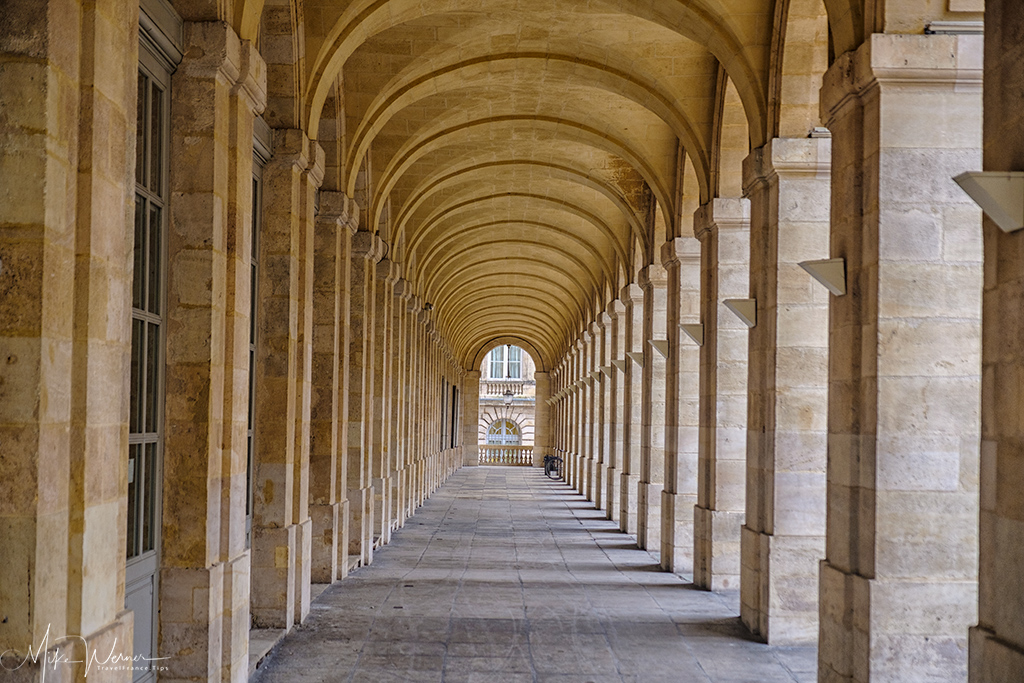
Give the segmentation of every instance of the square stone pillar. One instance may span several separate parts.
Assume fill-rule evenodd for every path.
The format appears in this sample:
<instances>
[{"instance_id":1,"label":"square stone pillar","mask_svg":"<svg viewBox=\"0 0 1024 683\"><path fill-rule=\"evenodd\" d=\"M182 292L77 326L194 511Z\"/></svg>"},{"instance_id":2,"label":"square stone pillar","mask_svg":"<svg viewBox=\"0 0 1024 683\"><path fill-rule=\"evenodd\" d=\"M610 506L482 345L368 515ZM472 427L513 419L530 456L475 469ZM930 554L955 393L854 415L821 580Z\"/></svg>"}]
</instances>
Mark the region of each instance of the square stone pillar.
<instances>
[{"instance_id":1,"label":"square stone pillar","mask_svg":"<svg viewBox=\"0 0 1024 683\"><path fill-rule=\"evenodd\" d=\"M401 277L393 284L392 310L393 368L390 385L391 426L389 430L389 459L391 475L390 511L393 529L404 526L406 519L406 510L404 484L406 452L408 445L408 416L409 394L407 390L410 359L408 328L409 323L408 300L412 295L411 284Z\"/></svg>"},{"instance_id":2,"label":"square stone pillar","mask_svg":"<svg viewBox=\"0 0 1024 683\"><path fill-rule=\"evenodd\" d=\"M312 523L309 517L308 489L312 359L314 194L323 174L323 150L298 129L275 130L275 155L264 170L264 216L260 251L259 286L260 297L254 409L254 493L252 547L252 615L257 626L288 629L308 614Z\"/></svg>"},{"instance_id":3,"label":"square stone pillar","mask_svg":"<svg viewBox=\"0 0 1024 683\"><path fill-rule=\"evenodd\" d=\"M373 417L373 368L374 338L372 333L375 313L373 290L376 263L384 254L383 245L376 236L366 231L359 231L352 236L351 264L349 363L349 401L347 463L347 495L350 506L349 554L359 558L363 566L372 563L374 518L371 461L371 425Z\"/></svg>"},{"instance_id":4,"label":"square stone pillar","mask_svg":"<svg viewBox=\"0 0 1024 683\"><path fill-rule=\"evenodd\" d=\"M323 191L320 196L320 210L316 218L316 231L314 239L313 350L311 385L310 454L311 581L315 583L331 583L347 574L347 531L346 462L344 445L347 441L349 314L350 264L351 237L357 226L355 203L342 193Z\"/></svg>"},{"instance_id":5,"label":"square stone pillar","mask_svg":"<svg viewBox=\"0 0 1024 683\"><path fill-rule=\"evenodd\" d=\"M375 315L372 329L374 353L372 357L373 387L371 394L373 419L370 423L370 456L375 526L373 532L376 545L389 544L392 525L391 504L391 494L390 431L392 427L391 399L392 393L392 376L394 372L396 358L393 333L394 285L399 276L398 266L385 257L378 262L372 286ZM385 244L385 252L390 248Z\"/></svg>"},{"instance_id":6,"label":"square stone pillar","mask_svg":"<svg viewBox=\"0 0 1024 683\"><path fill-rule=\"evenodd\" d=\"M463 464L467 466L479 466L479 420L480 370L466 371L462 387L464 421L462 426L463 436L463 451L464 455Z\"/></svg>"},{"instance_id":7,"label":"square stone pillar","mask_svg":"<svg viewBox=\"0 0 1024 683\"><path fill-rule=\"evenodd\" d=\"M846 296L832 298L830 316L827 517L826 559L820 569L819 678L823 681L963 681L967 673L966 632L977 616L978 459L980 376L980 290L979 212L950 177L980 165L982 35L872 35L860 48L837 59L826 75L821 93L823 117L832 133L831 255L846 259Z\"/></svg>"},{"instance_id":8,"label":"square stone pillar","mask_svg":"<svg viewBox=\"0 0 1024 683\"><path fill-rule=\"evenodd\" d=\"M740 561L740 529L743 523L745 499L748 328L723 302L729 299L749 298L750 208L748 199L718 198L701 207L694 216L694 233L701 243L702 314L704 329L704 342L700 354L700 407L698 485L698 500L694 510L694 584L712 590L739 589Z\"/></svg>"},{"instance_id":9,"label":"square stone pillar","mask_svg":"<svg viewBox=\"0 0 1024 683\"><path fill-rule=\"evenodd\" d=\"M666 329L669 356L666 362L664 415L665 431L665 487L662 493L662 509L661 566L667 571L692 575L694 543L693 510L697 500L700 348L681 333L680 323L699 323L700 281L700 244L695 238L679 237L663 246L662 258L667 274L666 296L667 300Z\"/></svg>"},{"instance_id":10,"label":"square stone pillar","mask_svg":"<svg viewBox=\"0 0 1024 683\"><path fill-rule=\"evenodd\" d=\"M621 290L620 297L625 309L622 316L624 323L622 348L624 371L623 421L624 427L622 469L620 473L620 530L632 534L637 534L637 503L640 474L641 424L643 393L642 384L642 369L626 354L631 353L643 353L643 293L639 286L631 283Z\"/></svg>"},{"instance_id":11,"label":"square stone pillar","mask_svg":"<svg viewBox=\"0 0 1024 683\"><path fill-rule=\"evenodd\" d=\"M610 375L606 383L606 428L607 432L606 489L605 495L607 518L618 523L620 518L621 500L621 465L623 457L623 435L625 425L623 421L624 371L620 367L625 367L622 361L623 335L624 326L623 319L625 308L620 300L616 299L609 304L606 309L607 321L605 325L606 345L607 352L606 360Z\"/></svg>"},{"instance_id":12,"label":"square stone pillar","mask_svg":"<svg viewBox=\"0 0 1024 683\"><path fill-rule=\"evenodd\" d=\"M245 545L246 469L250 323L253 116L265 103L265 65L253 46L223 23L185 23L185 59L172 77L169 226L167 238L167 264L164 450L160 574L159 653L169 664L162 676L171 681L226 674L230 680L243 680L247 674L247 635L249 626L250 554ZM208 595L205 601L183 601L181 595Z\"/></svg>"},{"instance_id":13,"label":"square stone pillar","mask_svg":"<svg viewBox=\"0 0 1024 683\"><path fill-rule=\"evenodd\" d=\"M1021 578L1024 556L1024 423L1020 419L1021 399L1018 390L1024 371L1024 335L1021 330L1024 278L1024 232L1004 233L987 216L984 223L984 278L982 350L982 430L980 475L980 560L978 625L970 632L970 682L975 683L1011 683L1024 672L1024 583ZM1024 6L1007 0L986 1L984 125L984 171L1024 171L1024 91L1019 86L1024 60L1019 37L1024 31Z\"/></svg>"},{"instance_id":14,"label":"square stone pillar","mask_svg":"<svg viewBox=\"0 0 1024 683\"><path fill-rule=\"evenodd\" d=\"M51 2L5 3L0 37L2 106L0 184L0 403L0 556L1 650L7 665L41 647L40 657L85 661L87 650L131 657L133 615L125 609L125 499L128 487L128 428L131 331L134 168L139 3L126 0L101 0L82 6ZM15 673L4 671L5 680L81 680L82 667L69 664L44 666L28 663ZM130 680L130 674L107 672L112 680ZM63 640L67 634L81 635L82 641Z\"/></svg>"},{"instance_id":15,"label":"square stone pillar","mask_svg":"<svg viewBox=\"0 0 1024 683\"><path fill-rule=\"evenodd\" d=\"M606 443L604 434L605 408L605 376L600 371L605 351L603 325L600 319L591 324L589 329L591 338L590 347L590 370L588 374L590 381L591 403L591 418L590 422L591 436L591 480L589 488L590 493L589 498L598 510L603 507L604 464Z\"/></svg>"},{"instance_id":16,"label":"square stone pillar","mask_svg":"<svg viewBox=\"0 0 1024 683\"><path fill-rule=\"evenodd\" d=\"M746 512L742 538L741 615L750 631L772 644L814 643L818 632L817 582L819 561L824 557L828 340L829 291L799 267L800 261L828 258L831 138L812 138L776 138L750 155L744 164L746 192L751 202L751 294L758 302L759 319L750 334Z\"/></svg>"},{"instance_id":17,"label":"square stone pillar","mask_svg":"<svg viewBox=\"0 0 1024 683\"><path fill-rule=\"evenodd\" d=\"M536 385L535 392L535 416L533 462L534 467L543 467L544 461L544 456L552 454L551 442L552 438L551 430L552 430L551 408L547 402L551 395L551 381L549 372L534 372ZM477 387L479 387L479 379L477 378Z\"/></svg>"},{"instance_id":18,"label":"square stone pillar","mask_svg":"<svg viewBox=\"0 0 1024 683\"><path fill-rule=\"evenodd\" d=\"M643 292L644 306L642 345L640 351L643 355L642 381L640 478L638 485L637 541L640 547L655 555L660 554L662 525L661 508L665 471L665 401L667 358L655 347L655 343L663 347L667 340L666 325L667 301L667 274L661 264L652 264L640 271L639 284Z\"/></svg>"}]
</instances>

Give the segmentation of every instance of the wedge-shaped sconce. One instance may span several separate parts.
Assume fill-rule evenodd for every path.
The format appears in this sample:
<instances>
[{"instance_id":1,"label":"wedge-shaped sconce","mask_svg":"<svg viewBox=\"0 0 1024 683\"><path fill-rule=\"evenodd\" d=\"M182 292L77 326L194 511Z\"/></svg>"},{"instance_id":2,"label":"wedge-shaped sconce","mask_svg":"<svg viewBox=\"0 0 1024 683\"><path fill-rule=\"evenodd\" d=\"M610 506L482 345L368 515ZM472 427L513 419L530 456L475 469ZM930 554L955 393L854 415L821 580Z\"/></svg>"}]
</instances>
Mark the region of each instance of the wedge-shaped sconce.
<instances>
[{"instance_id":1,"label":"wedge-shaped sconce","mask_svg":"<svg viewBox=\"0 0 1024 683\"><path fill-rule=\"evenodd\" d=\"M669 345L667 340L653 340L649 340L650 345L663 357L667 359L669 350Z\"/></svg>"},{"instance_id":2,"label":"wedge-shaped sconce","mask_svg":"<svg viewBox=\"0 0 1024 683\"><path fill-rule=\"evenodd\" d=\"M749 328L753 328L756 323L756 299L729 299L723 301L724 305L730 310Z\"/></svg>"},{"instance_id":3,"label":"wedge-shaped sconce","mask_svg":"<svg viewBox=\"0 0 1024 683\"><path fill-rule=\"evenodd\" d=\"M592 386L594 382L594 379L590 376L589 375L582 378L583 383L588 386Z\"/></svg>"},{"instance_id":4,"label":"wedge-shaped sconce","mask_svg":"<svg viewBox=\"0 0 1024 683\"><path fill-rule=\"evenodd\" d=\"M643 367L643 352L626 352L626 356L639 366Z\"/></svg>"},{"instance_id":5,"label":"wedge-shaped sconce","mask_svg":"<svg viewBox=\"0 0 1024 683\"><path fill-rule=\"evenodd\" d=\"M605 366L601 366L600 371L604 374L609 378L611 378L613 374L613 365L607 365Z\"/></svg>"},{"instance_id":6,"label":"wedge-shaped sconce","mask_svg":"<svg viewBox=\"0 0 1024 683\"><path fill-rule=\"evenodd\" d=\"M699 346L703 346L704 340L704 328L703 324L680 324L680 329L693 341Z\"/></svg>"},{"instance_id":7,"label":"wedge-shaped sconce","mask_svg":"<svg viewBox=\"0 0 1024 683\"><path fill-rule=\"evenodd\" d=\"M618 369L622 372L625 372L626 366L626 358L621 360L612 360L611 362L614 367Z\"/></svg>"},{"instance_id":8,"label":"wedge-shaped sconce","mask_svg":"<svg viewBox=\"0 0 1024 683\"><path fill-rule=\"evenodd\" d=\"M1024 172L967 172L952 178L982 209L1004 232L1013 232L1024 228Z\"/></svg>"},{"instance_id":9,"label":"wedge-shaped sconce","mask_svg":"<svg viewBox=\"0 0 1024 683\"><path fill-rule=\"evenodd\" d=\"M600 374L600 370L596 370L590 373L589 372L589 376L594 380L598 380Z\"/></svg>"},{"instance_id":10,"label":"wedge-shaped sconce","mask_svg":"<svg viewBox=\"0 0 1024 683\"><path fill-rule=\"evenodd\" d=\"M823 285L833 294L837 296L843 296L846 292L846 278L845 259L841 258L803 261L797 264L816 280Z\"/></svg>"}]
</instances>

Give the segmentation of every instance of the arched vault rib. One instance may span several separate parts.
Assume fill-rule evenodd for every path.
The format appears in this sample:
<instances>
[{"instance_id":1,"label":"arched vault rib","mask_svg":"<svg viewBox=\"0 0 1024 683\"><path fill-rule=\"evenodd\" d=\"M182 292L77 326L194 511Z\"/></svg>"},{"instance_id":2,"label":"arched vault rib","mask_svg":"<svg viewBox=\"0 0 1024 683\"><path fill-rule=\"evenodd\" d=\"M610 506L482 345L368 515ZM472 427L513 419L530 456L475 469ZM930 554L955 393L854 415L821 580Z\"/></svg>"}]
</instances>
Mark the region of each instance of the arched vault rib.
<instances>
[{"instance_id":1,"label":"arched vault rib","mask_svg":"<svg viewBox=\"0 0 1024 683\"><path fill-rule=\"evenodd\" d=\"M616 252L624 261L628 262L625 251L622 247L614 230L596 215L582 208L542 195L514 192L508 192L481 196L443 209L436 215L429 217L409 238L407 253L413 253L426 236L442 219L458 210L480 203L493 200L523 198L554 204L556 209L576 216L591 224L615 246Z\"/></svg>"},{"instance_id":2,"label":"arched vault rib","mask_svg":"<svg viewBox=\"0 0 1024 683\"><path fill-rule=\"evenodd\" d=\"M572 240L595 259L606 266L602 271L606 276L614 277L614 264L590 244L570 231L562 229L550 224L537 221L515 220L510 219L494 221L462 228L457 232L453 232L435 242L422 256L417 258L417 265L414 275L425 269L433 254L450 244L468 239L477 232L491 232L499 226L512 224L532 226L546 232L552 232Z\"/></svg>"},{"instance_id":3,"label":"arched vault rib","mask_svg":"<svg viewBox=\"0 0 1024 683\"><path fill-rule=\"evenodd\" d=\"M547 358L528 340L518 335L505 335L482 342L472 357L466 356L461 357L458 362L465 370L474 371L480 368L487 353L499 346L509 344L519 346L529 353L533 360L538 371L550 372L551 361ZM471 347L468 352L474 352Z\"/></svg>"},{"instance_id":4,"label":"arched vault rib","mask_svg":"<svg viewBox=\"0 0 1024 683\"><path fill-rule=\"evenodd\" d=\"M466 272L472 268L490 265L492 269L498 264L509 265L513 262L527 264L534 269L555 270L574 284L581 287L585 296L592 292L600 289L600 281L591 274L582 263L575 259L569 259L563 252L553 249L547 249L556 255L563 258L582 270L578 273L572 273L564 263L544 262L532 257L514 256L495 256L491 258L482 258L469 263L458 263L451 259L440 265L436 271L429 276L424 283L424 291L432 291L436 282L450 282L455 280L456 275ZM465 253L486 249L487 245L477 245L467 249ZM462 270L454 273L448 273L453 268L458 268L461 264ZM585 277L585 282L581 283L577 276ZM520 271L513 271L513 275Z\"/></svg>"},{"instance_id":5,"label":"arched vault rib","mask_svg":"<svg viewBox=\"0 0 1024 683\"><path fill-rule=\"evenodd\" d=\"M457 251L446 254L433 270L431 276L425 279L426 286L430 287L436 279L447 277L450 266L458 267L459 263L465 263L471 253L483 250L491 250L502 245L522 245L530 247L530 252L549 252L554 254L556 258L564 259L576 267L587 276L587 281L595 289L600 289L601 277L602 272L594 273L588 265L581 260L565 250L541 242L530 240L513 240L494 240L485 243L470 245ZM545 266L556 267L557 263L553 259L544 261ZM500 256L495 258L477 262L481 263L505 259Z\"/></svg>"},{"instance_id":6,"label":"arched vault rib","mask_svg":"<svg viewBox=\"0 0 1024 683\"><path fill-rule=\"evenodd\" d=\"M502 321L508 321L506 325L499 322L482 321L465 335L456 348L468 350L478 346L485 340L492 339L497 336L510 336L521 335L531 339L536 346L543 350L547 357L556 357L559 344L558 340L550 336L544 328L538 327L527 317L517 317L510 319L502 315Z\"/></svg>"},{"instance_id":7,"label":"arched vault rib","mask_svg":"<svg viewBox=\"0 0 1024 683\"><path fill-rule=\"evenodd\" d=\"M578 300L552 297L551 290L524 284L521 280L528 279L537 279L545 283L549 281L536 275L519 274L515 287L515 291L529 293L531 297L535 294L542 294L550 299L549 303L554 309L559 309L559 303L563 308L563 318L570 327L574 314L579 320L585 316L585 309ZM462 301L471 299L472 295L479 294L495 289L500 290L507 296L509 292L509 286L505 284L484 286L480 283L487 282L490 278L486 276L475 280L465 282L437 301L436 305L440 310L443 306L446 311L449 307L458 309ZM469 294L464 296L460 294L468 288L472 288ZM489 277L500 277L498 273Z\"/></svg>"},{"instance_id":8,"label":"arched vault rib","mask_svg":"<svg viewBox=\"0 0 1024 683\"><path fill-rule=\"evenodd\" d=\"M747 113L753 148L765 144L766 103L764 98L766 57L755 54L753 63L748 57L748 52L756 53L757 48L768 49L768 35L759 36L757 44L746 46L724 19L720 6L712 9L706 1L695 0L653 3L648 0L590 2L594 11L611 10L642 19L667 28L706 47L719 61L736 84ZM316 138L321 110L330 90L330 85L347 60L360 45L371 37L396 25L434 14L446 13L452 10L451 0L356 0L347 6L323 38L318 53L311 62L310 85L305 111L306 129L312 138ZM474 11L495 13L507 10L507 0L483 0ZM845 2L841 0L829 0L830 9ZM770 19L760 33L770 33Z\"/></svg>"},{"instance_id":9,"label":"arched vault rib","mask_svg":"<svg viewBox=\"0 0 1024 683\"><path fill-rule=\"evenodd\" d=\"M651 189L665 215L666 224L676 226L676 218L671 208L674 203L664 184L645 159L623 142L583 123L557 117L513 114L489 117L466 122L427 135L413 136L406 142L384 170L370 213L371 225L378 224L383 208L383 198L388 197L399 177L420 158L436 148L459 143L456 137L476 129L496 127L502 124L529 123L534 127L550 129L559 137L578 140L623 159L640 175ZM642 231L637 234L646 251L649 247L647 232ZM355 196L355 179L352 175L347 190L350 196ZM573 136L567 135L571 131L577 135Z\"/></svg>"},{"instance_id":10,"label":"arched vault rib","mask_svg":"<svg viewBox=\"0 0 1024 683\"><path fill-rule=\"evenodd\" d=\"M462 330L466 329L474 318L476 312L483 310L489 310L498 306L509 306L509 295L507 291L500 294L492 294L485 296L476 296L459 306L461 324L453 324L448 328L455 336ZM542 298L534 296L524 296L519 293L518 287L514 305L527 308L539 307L548 313L546 318L557 324L557 332L568 335L571 330L569 320L561 315L560 311L548 301Z\"/></svg>"},{"instance_id":11,"label":"arched vault rib","mask_svg":"<svg viewBox=\"0 0 1024 683\"><path fill-rule=\"evenodd\" d=\"M466 87L466 73L484 64L489 65L504 61L542 61L545 65L544 78L564 76L567 81L574 81L620 95L644 107L659 117L682 141L694 161L702 197L708 196L707 177L709 158L700 136L686 117L674 104L672 96L655 83L644 81L610 65L572 55L536 52L512 53L479 56L439 68L429 73L410 76L409 80L392 83L390 88L381 92L371 105L352 138L346 165L352 175L356 174L373 138L398 111L426 97ZM488 74L491 83L515 78L520 74L512 71L495 76Z\"/></svg>"},{"instance_id":12,"label":"arched vault rib","mask_svg":"<svg viewBox=\"0 0 1024 683\"><path fill-rule=\"evenodd\" d=\"M500 160L473 165L444 174L445 168L424 180L410 195L394 224L394 231L390 237L390 243L397 243L397 239L409 219L414 213L432 194L440 191L464 175L512 166L535 166L562 174L566 179L597 191L604 195L622 212L633 228L634 232L643 230L643 223L629 205L624 196L612 186L596 177L568 166L537 160ZM625 250L613 240L616 255L625 262Z\"/></svg>"}]
</instances>

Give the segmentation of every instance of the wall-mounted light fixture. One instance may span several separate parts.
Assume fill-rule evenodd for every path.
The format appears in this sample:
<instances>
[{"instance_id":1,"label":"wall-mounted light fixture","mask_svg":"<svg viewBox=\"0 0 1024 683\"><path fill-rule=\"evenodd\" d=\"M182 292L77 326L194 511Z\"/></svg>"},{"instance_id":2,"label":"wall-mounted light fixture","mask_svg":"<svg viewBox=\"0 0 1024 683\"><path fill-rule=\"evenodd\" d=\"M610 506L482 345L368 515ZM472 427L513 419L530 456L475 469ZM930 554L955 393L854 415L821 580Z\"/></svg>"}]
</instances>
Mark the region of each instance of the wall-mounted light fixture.
<instances>
[{"instance_id":1,"label":"wall-mounted light fixture","mask_svg":"<svg viewBox=\"0 0 1024 683\"><path fill-rule=\"evenodd\" d=\"M836 296L843 296L846 292L846 280L845 259L841 258L834 259L812 260L800 262L798 265Z\"/></svg>"},{"instance_id":2,"label":"wall-mounted light fixture","mask_svg":"<svg viewBox=\"0 0 1024 683\"><path fill-rule=\"evenodd\" d=\"M1013 232L1024 228L1024 172L967 172L952 178L982 209L1004 232Z\"/></svg>"},{"instance_id":3,"label":"wall-mounted light fixture","mask_svg":"<svg viewBox=\"0 0 1024 683\"><path fill-rule=\"evenodd\" d=\"M611 378L613 375L613 365L604 365L606 366L601 366L600 370L606 377Z\"/></svg>"},{"instance_id":4,"label":"wall-mounted light fixture","mask_svg":"<svg viewBox=\"0 0 1024 683\"><path fill-rule=\"evenodd\" d=\"M611 362L613 366L619 370L624 373L626 368L626 364L627 360L625 358L620 360L612 360Z\"/></svg>"},{"instance_id":5,"label":"wall-mounted light fixture","mask_svg":"<svg viewBox=\"0 0 1024 683\"><path fill-rule=\"evenodd\" d=\"M724 305L731 311L749 328L753 328L756 323L756 299L728 299L723 301Z\"/></svg>"},{"instance_id":6,"label":"wall-mounted light fixture","mask_svg":"<svg viewBox=\"0 0 1024 683\"><path fill-rule=\"evenodd\" d=\"M693 341L699 346L703 346L704 340L704 328L703 324L680 324L680 329Z\"/></svg>"},{"instance_id":7,"label":"wall-mounted light fixture","mask_svg":"<svg viewBox=\"0 0 1024 683\"><path fill-rule=\"evenodd\" d=\"M643 352L626 352L626 356L639 366L642 368L643 366Z\"/></svg>"},{"instance_id":8,"label":"wall-mounted light fixture","mask_svg":"<svg viewBox=\"0 0 1024 683\"><path fill-rule=\"evenodd\" d=\"M506 406L511 406L513 402L514 395L511 388L507 388L503 394L504 402Z\"/></svg>"}]
</instances>

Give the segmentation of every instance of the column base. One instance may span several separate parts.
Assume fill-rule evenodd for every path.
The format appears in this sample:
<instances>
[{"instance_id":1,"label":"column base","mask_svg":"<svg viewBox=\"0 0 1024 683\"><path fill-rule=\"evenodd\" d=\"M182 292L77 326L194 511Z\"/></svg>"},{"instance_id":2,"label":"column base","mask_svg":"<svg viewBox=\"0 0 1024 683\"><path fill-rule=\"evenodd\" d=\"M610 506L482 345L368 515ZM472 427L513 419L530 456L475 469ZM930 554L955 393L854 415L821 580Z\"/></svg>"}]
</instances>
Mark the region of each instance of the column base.
<instances>
[{"instance_id":1,"label":"column base","mask_svg":"<svg viewBox=\"0 0 1024 683\"><path fill-rule=\"evenodd\" d=\"M817 641L819 628L818 609L818 564L824 554L824 536L794 536L765 534L743 525L741 533L741 619L752 633L771 645L793 645L812 644Z\"/></svg>"},{"instance_id":2,"label":"column base","mask_svg":"<svg viewBox=\"0 0 1024 683\"><path fill-rule=\"evenodd\" d=\"M340 502L332 504L310 504L309 509L312 526L311 565L311 582L329 584L338 579L338 541L340 529Z\"/></svg>"},{"instance_id":3,"label":"column base","mask_svg":"<svg viewBox=\"0 0 1024 683\"><path fill-rule=\"evenodd\" d=\"M369 487L349 490L348 497L350 505L350 517L349 556L359 557L360 564L364 566L368 565L372 562L373 554L373 489Z\"/></svg>"},{"instance_id":4,"label":"column base","mask_svg":"<svg viewBox=\"0 0 1024 683\"><path fill-rule=\"evenodd\" d=\"M638 485L637 506L637 535L638 545L652 554L660 554L662 521L661 516L661 499L664 485L641 481Z\"/></svg>"},{"instance_id":5,"label":"column base","mask_svg":"<svg viewBox=\"0 0 1024 683\"><path fill-rule=\"evenodd\" d=\"M378 546L390 543L392 517L390 513L391 509L391 477L373 478L375 530L374 534L379 540Z\"/></svg>"},{"instance_id":6,"label":"column base","mask_svg":"<svg viewBox=\"0 0 1024 683\"><path fill-rule=\"evenodd\" d=\"M967 642L968 624L976 618L977 588L976 583L965 581L905 581L869 579L842 571L823 560L820 565L820 582L819 681L850 683L876 683L880 681L934 681L940 683L962 683L967 677Z\"/></svg>"},{"instance_id":7,"label":"column base","mask_svg":"<svg viewBox=\"0 0 1024 683\"><path fill-rule=\"evenodd\" d=\"M1019 647L1009 643L1000 638L992 631L981 626L975 626L969 630L969 680L973 683L1012 683L1019 680L1024 668L1024 654Z\"/></svg>"},{"instance_id":8,"label":"column base","mask_svg":"<svg viewBox=\"0 0 1024 683\"><path fill-rule=\"evenodd\" d=\"M661 566L665 571L689 576L693 575L694 533L693 510L696 500L696 495L671 493L663 490L661 494L662 507L661 512L662 535L661 540Z\"/></svg>"},{"instance_id":9,"label":"column base","mask_svg":"<svg viewBox=\"0 0 1024 683\"><path fill-rule=\"evenodd\" d=\"M293 624L295 612L295 595L298 541L298 525L290 525L286 527L258 527L254 525L252 533L251 610L253 625L258 628L275 628L289 630ZM187 593L187 600L191 602L191 593ZM184 601L186 593L179 596Z\"/></svg>"},{"instance_id":10,"label":"column base","mask_svg":"<svg viewBox=\"0 0 1024 683\"><path fill-rule=\"evenodd\" d=\"M744 518L744 512L734 512L713 510L694 505L694 584L698 587L713 591L730 590L738 590L740 586L740 531Z\"/></svg>"},{"instance_id":11,"label":"column base","mask_svg":"<svg viewBox=\"0 0 1024 683\"><path fill-rule=\"evenodd\" d=\"M637 510L638 490L640 478L638 474L620 473L620 530L633 535L637 534Z\"/></svg>"},{"instance_id":12,"label":"column base","mask_svg":"<svg viewBox=\"0 0 1024 683\"><path fill-rule=\"evenodd\" d=\"M309 614L311 601L311 556L312 534L312 520L308 518L297 524L296 541L296 551L295 594L296 598L294 619L296 624L302 623Z\"/></svg>"},{"instance_id":13,"label":"column base","mask_svg":"<svg viewBox=\"0 0 1024 683\"><path fill-rule=\"evenodd\" d=\"M603 489L604 481L604 463L596 460L593 465L593 477L591 489L593 493L593 501L597 509L604 509L604 503Z\"/></svg>"},{"instance_id":14,"label":"column base","mask_svg":"<svg viewBox=\"0 0 1024 683\"><path fill-rule=\"evenodd\" d=\"M339 509L338 536L336 540L337 556L337 567L336 574L337 580L347 578L349 569L349 543L351 519L350 502L346 499L338 503Z\"/></svg>"},{"instance_id":15,"label":"column base","mask_svg":"<svg viewBox=\"0 0 1024 683\"><path fill-rule=\"evenodd\" d=\"M620 497L621 480L620 475L617 469L613 467L609 467L606 472L605 480L606 484L606 518L613 521L618 521L621 502Z\"/></svg>"}]
</instances>

